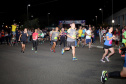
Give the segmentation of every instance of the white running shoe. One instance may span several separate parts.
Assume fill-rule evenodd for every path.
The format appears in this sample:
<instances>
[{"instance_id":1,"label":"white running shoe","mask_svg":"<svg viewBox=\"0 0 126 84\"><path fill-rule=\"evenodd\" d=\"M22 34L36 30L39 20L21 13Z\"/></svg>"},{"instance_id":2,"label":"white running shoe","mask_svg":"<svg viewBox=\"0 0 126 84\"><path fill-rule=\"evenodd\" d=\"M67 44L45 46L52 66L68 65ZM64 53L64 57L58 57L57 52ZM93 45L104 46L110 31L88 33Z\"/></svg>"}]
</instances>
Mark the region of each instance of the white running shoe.
<instances>
[{"instance_id":1,"label":"white running shoe","mask_svg":"<svg viewBox=\"0 0 126 84\"><path fill-rule=\"evenodd\" d=\"M106 55L105 59L109 62L110 61Z\"/></svg>"},{"instance_id":2,"label":"white running shoe","mask_svg":"<svg viewBox=\"0 0 126 84\"><path fill-rule=\"evenodd\" d=\"M102 58L100 61L104 63L105 63L105 62Z\"/></svg>"}]
</instances>

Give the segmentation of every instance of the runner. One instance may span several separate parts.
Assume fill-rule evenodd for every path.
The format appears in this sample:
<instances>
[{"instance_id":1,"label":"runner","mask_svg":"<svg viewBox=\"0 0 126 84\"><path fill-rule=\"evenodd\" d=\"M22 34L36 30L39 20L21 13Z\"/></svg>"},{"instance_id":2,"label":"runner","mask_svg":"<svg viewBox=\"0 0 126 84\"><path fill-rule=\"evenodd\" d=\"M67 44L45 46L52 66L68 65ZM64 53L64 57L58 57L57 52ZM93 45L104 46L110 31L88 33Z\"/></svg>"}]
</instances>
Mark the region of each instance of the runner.
<instances>
[{"instance_id":1,"label":"runner","mask_svg":"<svg viewBox=\"0 0 126 84\"><path fill-rule=\"evenodd\" d=\"M65 51L70 50L70 47L72 47L72 48L73 61L76 60L78 59L75 57L75 44L76 36L75 23L72 23L71 26L72 27L68 29L67 34L67 47L63 49L62 48L61 54L63 55Z\"/></svg>"},{"instance_id":2,"label":"runner","mask_svg":"<svg viewBox=\"0 0 126 84\"><path fill-rule=\"evenodd\" d=\"M102 71L101 82L104 84L105 84L105 83L108 79L109 78L122 78L126 77L126 53L125 56L124 60L125 60L122 71L121 72L119 71L109 72L108 74L108 72L104 70ZM126 52L126 47L125 47L121 49L123 50L122 51Z\"/></svg>"},{"instance_id":3,"label":"runner","mask_svg":"<svg viewBox=\"0 0 126 84\"><path fill-rule=\"evenodd\" d=\"M104 58L106 58L106 59L109 63L109 57L115 53L114 49L112 45L112 40L116 38L115 37L114 34L112 37L113 27L111 27L110 26L109 31L106 35L106 40L104 44L104 48L105 52L103 55L102 60L101 58L101 62L105 63ZM108 54L109 49L111 52L112 53ZM109 55L107 56L106 57L107 54Z\"/></svg>"},{"instance_id":4,"label":"runner","mask_svg":"<svg viewBox=\"0 0 126 84\"><path fill-rule=\"evenodd\" d=\"M49 33L50 39L50 45L53 45L53 43L51 39L52 37L51 36L53 31L55 31L55 29L53 27L51 32L50 30L50 35Z\"/></svg>"},{"instance_id":5,"label":"runner","mask_svg":"<svg viewBox=\"0 0 126 84\"><path fill-rule=\"evenodd\" d=\"M21 35L19 37L19 41L21 41L21 45L22 47L21 52L23 52L24 53L26 41L27 41L28 33L27 32L27 28L25 28Z\"/></svg>"},{"instance_id":6,"label":"runner","mask_svg":"<svg viewBox=\"0 0 126 84\"><path fill-rule=\"evenodd\" d=\"M82 32L82 27L81 25L78 31L78 41L77 46L78 48L81 40L82 33L83 31Z\"/></svg>"},{"instance_id":7,"label":"runner","mask_svg":"<svg viewBox=\"0 0 126 84\"><path fill-rule=\"evenodd\" d=\"M82 41L82 46L83 48L86 43L85 42L85 38L86 28L84 26L82 29L82 33L81 37Z\"/></svg>"},{"instance_id":8,"label":"runner","mask_svg":"<svg viewBox=\"0 0 126 84\"><path fill-rule=\"evenodd\" d=\"M54 52L55 54L55 49L57 40L59 36L59 34L58 27L56 27L55 31L52 32L51 37L53 37L49 39L53 42L52 48L50 50Z\"/></svg>"},{"instance_id":9,"label":"runner","mask_svg":"<svg viewBox=\"0 0 126 84\"><path fill-rule=\"evenodd\" d=\"M89 44L89 51L91 48L91 27L89 27L89 28L86 32L86 44Z\"/></svg>"},{"instance_id":10,"label":"runner","mask_svg":"<svg viewBox=\"0 0 126 84\"><path fill-rule=\"evenodd\" d=\"M65 48L65 38L66 34L64 30L64 28L62 28L60 34L60 45L59 45L60 47L63 41L63 43Z\"/></svg>"},{"instance_id":11,"label":"runner","mask_svg":"<svg viewBox=\"0 0 126 84\"><path fill-rule=\"evenodd\" d=\"M38 41L38 36L37 29L34 30L36 31L32 34L33 44L32 50L34 50L35 47L35 53L37 53L37 49Z\"/></svg>"},{"instance_id":12,"label":"runner","mask_svg":"<svg viewBox=\"0 0 126 84\"><path fill-rule=\"evenodd\" d=\"M15 22L12 26L11 24L12 28L12 34L15 35L16 33L16 29L18 25L17 26Z\"/></svg>"}]
</instances>

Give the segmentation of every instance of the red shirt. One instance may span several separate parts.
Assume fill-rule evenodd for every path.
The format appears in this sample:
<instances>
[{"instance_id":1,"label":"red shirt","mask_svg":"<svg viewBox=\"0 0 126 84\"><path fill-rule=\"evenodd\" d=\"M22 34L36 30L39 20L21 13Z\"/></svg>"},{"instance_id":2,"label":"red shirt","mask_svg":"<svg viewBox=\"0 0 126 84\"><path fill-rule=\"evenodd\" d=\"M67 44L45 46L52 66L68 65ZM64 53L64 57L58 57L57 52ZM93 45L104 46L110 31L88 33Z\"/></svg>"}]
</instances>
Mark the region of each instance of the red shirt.
<instances>
[{"instance_id":1,"label":"red shirt","mask_svg":"<svg viewBox=\"0 0 126 84\"><path fill-rule=\"evenodd\" d=\"M37 40L38 38L38 33L34 33L32 34L33 40Z\"/></svg>"}]
</instances>

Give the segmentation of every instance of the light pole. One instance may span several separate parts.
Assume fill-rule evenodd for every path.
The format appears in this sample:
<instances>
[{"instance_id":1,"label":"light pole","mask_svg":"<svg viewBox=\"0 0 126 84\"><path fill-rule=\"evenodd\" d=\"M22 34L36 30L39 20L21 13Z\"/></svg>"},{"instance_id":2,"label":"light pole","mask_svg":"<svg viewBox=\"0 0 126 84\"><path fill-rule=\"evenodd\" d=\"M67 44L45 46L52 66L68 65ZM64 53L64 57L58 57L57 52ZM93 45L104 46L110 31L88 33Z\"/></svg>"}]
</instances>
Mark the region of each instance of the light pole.
<instances>
[{"instance_id":1,"label":"light pole","mask_svg":"<svg viewBox=\"0 0 126 84\"><path fill-rule=\"evenodd\" d=\"M49 17L50 13L48 13L48 27L49 25Z\"/></svg>"},{"instance_id":2,"label":"light pole","mask_svg":"<svg viewBox=\"0 0 126 84\"><path fill-rule=\"evenodd\" d=\"M103 23L103 9L102 8L98 9L102 12L102 25Z\"/></svg>"},{"instance_id":3,"label":"light pole","mask_svg":"<svg viewBox=\"0 0 126 84\"><path fill-rule=\"evenodd\" d=\"M112 1L112 28L113 26L113 25L115 22L113 18L113 0Z\"/></svg>"},{"instance_id":4,"label":"light pole","mask_svg":"<svg viewBox=\"0 0 126 84\"><path fill-rule=\"evenodd\" d=\"M29 4L27 6L27 21L29 19L28 12L28 7L32 6Z\"/></svg>"},{"instance_id":5,"label":"light pole","mask_svg":"<svg viewBox=\"0 0 126 84\"><path fill-rule=\"evenodd\" d=\"M97 16L95 16L96 18L96 28L97 26Z\"/></svg>"}]
</instances>

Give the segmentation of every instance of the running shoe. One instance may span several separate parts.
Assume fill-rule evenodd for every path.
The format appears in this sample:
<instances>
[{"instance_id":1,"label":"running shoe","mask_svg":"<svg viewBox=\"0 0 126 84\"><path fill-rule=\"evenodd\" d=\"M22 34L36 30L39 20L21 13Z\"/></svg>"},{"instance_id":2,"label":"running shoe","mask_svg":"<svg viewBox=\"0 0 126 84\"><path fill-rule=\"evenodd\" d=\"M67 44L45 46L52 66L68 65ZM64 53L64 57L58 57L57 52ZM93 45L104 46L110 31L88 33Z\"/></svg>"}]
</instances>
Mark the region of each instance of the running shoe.
<instances>
[{"instance_id":1,"label":"running shoe","mask_svg":"<svg viewBox=\"0 0 126 84\"><path fill-rule=\"evenodd\" d=\"M79 45L76 46L79 47Z\"/></svg>"},{"instance_id":2,"label":"running shoe","mask_svg":"<svg viewBox=\"0 0 126 84\"><path fill-rule=\"evenodd\" d=\"M50 51L53 52L53 51L50 47Z\"/></svg>"},{"instance_id":3,"label":"running shoe","mask_svg":"<svg viewBox=\"0 0 126 84\"><path fill-rule=\"evenodd\" d=\"M55 50L52 51L55 53Z\"/></svg>"},{"instance_id":4,"label":"running shoe","mask_svg":"<svg viewBox=\"0 0 126 84\"><path fill-rule=\"evenodd\" d=\"M110 61L108 57L106 55L105 59L109 62Z\"/></svg>"},{"instance_id":5,"label":"running shoe","mask_svg":"<svg viewBox=\"0 0 126 84\"><path fill-rule=\"evenodd\" d=\"M63 55L65 51L63 50L65 49L62 49L61 54Z\"/></svg>"},{"instance_id":6,"label":"running shoe","mask_svg":"<svg viewBox=\"0 0 126 84\"><path fill-rule=\"evenodd\" d=\"M107 71L102 71L101 82L102 84L106 84L105 83L107 80L108 79L106 75L107 73Z\"/></svg>"},{"instance_id":7,"label":"running shoe","mask_svg":"<svg viewBox=\"0 0 126 84\"><path fill-rule=\"evenodd\" d=\"M32 52L34 50L33 46L32 48Z\"/></svg>"},{"instance_id":8,"label":"running shoe","mask_svg":"<svg viewBox=\"0 0 126 84\"><path fill-rule=\"evenodd\" d=\"M37 53L37 51L34 52Z\"/></svg>"},{"instance_id":9,"label":"running shoe","mask_svg":"<svg viewBox=\"0 0 126 84\"><path fill-rule=\"evenodd\" d=\"M119 49L119 53L121 54L121 49Z\"/></svg>"},{"instance_id":10,"label":"running shoe","mask_svg":"<svg viewBox=\"0 0 126 84\"><path fill-rule=\"evenodd\" d=\"M102 58L100 61L104 63L105 63L105 62Z\"/></svg>"},{"instance_id":11,"label":"running shoe","mask_svg":"<svg viewBox=\"0 0 126 84\"><path fill-rule=\"evenodd\" d=\"M125 55L121 55L121 57L125 57Z\"/></svg>"},{"instance_id":12,"label":"running shoe","mask_svg":"<svg viewBox=\"0 0 126 84\"><path fill-rule=\"evenodd\" d=\"M74 61L78 60L75 56L72 60Z\"/></svg>"}]
</instances>

